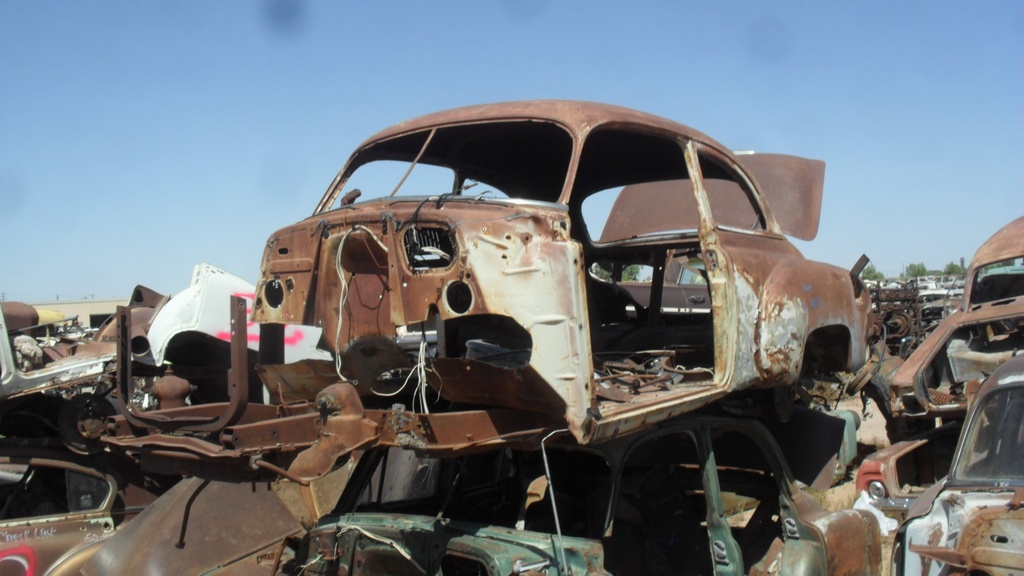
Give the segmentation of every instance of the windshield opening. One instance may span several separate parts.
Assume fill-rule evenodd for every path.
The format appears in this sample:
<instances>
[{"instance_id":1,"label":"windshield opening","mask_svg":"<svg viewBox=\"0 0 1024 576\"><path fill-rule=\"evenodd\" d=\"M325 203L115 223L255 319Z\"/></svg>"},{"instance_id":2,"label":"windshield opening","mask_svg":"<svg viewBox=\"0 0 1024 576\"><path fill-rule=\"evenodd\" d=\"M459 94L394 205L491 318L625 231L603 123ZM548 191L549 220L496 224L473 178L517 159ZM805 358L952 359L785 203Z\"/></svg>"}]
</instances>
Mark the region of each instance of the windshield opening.
<instances>
[{"instance_id":1,"label":"windshield opening","mask_svg":"<svg viewBox=\"0 0 1024 576\"><path fill-rule=\"evenodd\" d=\"M357 152L351 160L340 189L330 189L327 198L331 208L338 208L340 200L357 188L361 193L359 200L385 197L398 188L396 196L430 196L446 194L464 194L468 196L492 196L551 202L558 202L567 174L573 147L571 135L559 125L543 122L503 121L451 126L421 131L376 142ZM407 181L401 180L408 171Z\"/></svg>"},{"instance_id":2,"label":"windshield opening","mask_svg":"<svg viewBox=\"0 0 1024 576\"><path fill-rule=\"evenodd\" d=\"M972 286L970 306L994 301L1024 296L1024 255L980 267L975 273Z\"/></svg>"},{"instance_id":3,"label":"windshield opening","mask_svg":"<svg viewBox=\"0 0 1024 576\"><path fill-rule=\"evenodd\" d=\"M962 444L953 475L957 480L980 481L987 483L1004 483L1011 480L1018 484L1024 482L1024 419L1019 418L1024 409L1024 387L1015 387L996 391L979 400L984 403L978 406L962 439Z\"/></svg>"}]
</instances>

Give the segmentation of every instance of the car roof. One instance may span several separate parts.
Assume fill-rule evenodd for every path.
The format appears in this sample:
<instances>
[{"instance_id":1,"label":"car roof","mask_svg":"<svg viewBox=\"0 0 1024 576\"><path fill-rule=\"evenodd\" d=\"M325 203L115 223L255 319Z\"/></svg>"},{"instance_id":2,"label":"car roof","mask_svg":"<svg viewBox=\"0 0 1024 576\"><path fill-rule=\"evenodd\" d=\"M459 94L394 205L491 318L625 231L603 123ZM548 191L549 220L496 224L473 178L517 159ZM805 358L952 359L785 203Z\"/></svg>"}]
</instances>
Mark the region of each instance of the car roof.
<instances>
[{"instance_id":1,"label":"car roof","mask_svg":"<svg viewBox=\"0 0 1024 576\"><path fill-rule=\"evenodd\" d=\"M971 261L971 268L975 269L981 266L1024 255L1024 215L1009 223L986 240L977 251Z\"/></svg>"},{"instance_id":2,"label":"car roof","mask_svg":"<svg viewBox=\"0 0 1024 576\"><path fill-rule=\"evenodd\" d=\"M359 148L400 135L442 126L476 122L488 122L504 120L546 120L560 124L575 135L584 134L595 128L606 125L624 125L645 126L715 144L720 148L726 149L706 135L690 127L659 116L623 107L602 103L568 100L528 100L467 106L428 114L404 121L382 130L367 139Z\"/></svg>"},{"instance_id":3,"label":"car roof","mask_svg":"<svg viewBox=\"0 0 1024 576\"><path fill-rule=\"evenodd\" d=\"M575 100L529 100L475 105L436 112L401 122L377 132L357 147L329 187L314 214L328 210L340 192L338 187L353 168L371 159L389 146L386 142L438 128L508 122L549 122L564 129L572 139L575 157L580 158L580 146L595 129L615 128L639 134L643 133L672 140L693 140L715 150L756 180L757 191L768 197L769 227L781 226L783 232L805 240L812 240L817 235L824 175L824 162L777 154L735 154L722 144L696 129L656 115L615 105ZM572 175L578 167L572 165L565 167L534 162L533 171L546 174L549 191L544 193L548 201L568 202L565 192L559 194L554 188L561 188L566 171ZM402 147L402 153L412 159L419 148L418 144L412 148ZM576 173L574 183L578 188L581 180L597 187L601 182L592 182ZM424 157L422 161L427 164L439 159ZM522 170L518 170L516 177L523 179Z\"/></svg>"}]
</instances>

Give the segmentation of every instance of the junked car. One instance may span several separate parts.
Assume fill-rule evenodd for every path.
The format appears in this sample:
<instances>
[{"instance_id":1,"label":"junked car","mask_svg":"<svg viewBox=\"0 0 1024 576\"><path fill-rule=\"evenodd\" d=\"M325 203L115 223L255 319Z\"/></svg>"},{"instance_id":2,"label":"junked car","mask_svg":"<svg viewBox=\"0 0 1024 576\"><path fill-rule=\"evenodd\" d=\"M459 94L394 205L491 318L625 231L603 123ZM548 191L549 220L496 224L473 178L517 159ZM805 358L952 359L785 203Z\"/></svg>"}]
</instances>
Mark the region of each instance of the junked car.
<instances>
[{"instance_id":1,"label":"junked car","mask_svg":"<svg viewBox=\"0 0 1024 576\"><path fill-rule=\"evenodd\" d=\"M295 323L322 326L340 377L352 381L367 404L391 397L416 366L428 366L403 392L426 386L451 402L540 413L561 418L580 442L608 439L693 409L740 390L794 387L805 373L859 370L867 358L869 296L855 273L804 259L784 235L810 239L816 236L825 163L774 154L737 155L700 132L668 120L624 108L583 102L534 101L469 107L424 116L381 131L357 148L308 219L273 233L266 246L252 317L259 324ZM706 312L670 303L664 280L673 258L702 263ZM626 287L620 272L632 264L649 267L651 278L646 296ZM607 280L594 275L592 264L606 269ZM406 334L414 335L411 348L399 345ZM782 405L793 396L779 393Z\"/></svg>"},{"instance_id":2,"label":"junked car","mask_svg":"<svg viewBox=\"0 0 1024 576\"><path fill-rule=\"evenodd\" d=\"M947 574L977 574L1010 576L1024 570L1024 452L1024 356L1018 356L1004 363L989 376L977 392L962 432L948 477L931 488L915 502L897 533L893 553L893 574L932 576Z\"/></svg>"},{"instance_id":3,"label":"junked car","mask_svg":"<svg viewBox=\"0 0 1024 576\"><path fill-rule=\"evenodd\" d=\"M80 567L95 551L100 543L133 518L173 483L174 479L140 474L136 464L113 454L98 454L88 458L71 452L55 440L17 440L5 439L0 442L0 573L7 575L77 574Z\"/></svg>"},{"instance_id":4,"label":"junked car","mask_svg":"<svg viewBox=\"0 0 1024 576\"><path fill-rule=\"evenodd\" d=\"M273 234L267 243L251 317L260 327L259 380L246 380L244 302L232 299L229 401L143 412L129 406L109 423L104 443L138 457L145 468L248 483L279 476L297 484L312 483L360 455L339 505L302 548L286 537L280 570L353 573L528 574L677 571L714 569L720 574L874 574L878 567L878 528L873 516L853 510L827 515L798 488L767 428L732 418L684 415L717 402L725 412L761 413L781 425L795 422L794 389L807 375L858 370L867 363L870 300L856 269L849 271L804 259L784 235L816 236L824 165L819 161L770 154L736 155L696 130L640 112L600 104L544 101L479 106L424 116L385 130L359 146L309 218ZM285 324L320 327L332 360L286 361L283 353ZM832 480L837 462L809 467L806 481ZM675 302L665 293L684 283L698 288ZM131 316L120 311L118 333L131 334ZM260 386L269 393L269 404L249 401ZM705 296L704 310L688 297Z\"/></svg>"},{"instance_id":5,"label":"junked car","mask_svg":"<svg viewBox=\"0 0 1024 576\"><path fill-rule=\"evenodd\" d=\"M233 461L306 479L325 474L341 456L398 435L417 443L456 451L565 426L582 445L608 440L741 393L740 403L788 419L801 381L816 375L862 370L868 357L870 299L856 269L850 271L805 259L785 236L813 239L817 233L825 163L777 154L737 154L692 128L634 110L585 102L531 101L469 107L428 115L385 129L359 146L331 184L311 217L274 233L267 242L251 317L261 328L259 381L231 383L236 398L222 406L188 406L149 416L130 410L108 430L107 442L155 461L181 456L176 465L194 468L194 459ZM283 353L285 324L320 327L331 361L286 362ZM670 296L685 270L705 282L682 299ZM245 402L260 384L271 394L269 406ZM645 267L644 283L631 281L623 272L633 266Z\"/></svg>"},{"instance_id":6,"label":"junked car","mask_svg":"<svg viewBox=\"0 0 1024 576\"><path fill-rule=\"evenodd\" d=\"M314 573L375 574L576 574L654 575L659 574L877 574L880 567L880 544L876 518L859 511L824 512L810 496L800 490L766 429L751 420L690 415L608 442L581 446L564 430L527 449L515 445L449 458L422 457L407 449L381 447L363 454L335 512L310 533L307 550L297 551L298 563Z\"/></svg>"},{"instance_id":7,"label":"junked car","mask_svg":"<svg viewBox=\"0 0 1024 576\"><path fill-rule=\"evenodd\" d=\"M70 338L63 334L63 328L70 320L41 322L39 311L28 304L7 301L0 304L0 404L3 412L0 416L0 433L7 435L20 432L30 435L40 435L46 431L30 431L41 427L55 427L62 404L59 398L67 391L92 391L112 381L115 362L116 349L113 343L94 342L87 338Z\"/></svg>"},{"instance_id":8,"label":"junked car","mask_svg":"<svg viewBox=\"0 0 1024 576\"><path fill-rule=\"evenodd\" d=\"M148 509L129 530L113 536L82 570L88 575L200 573L204 574L493 575L619 574L624 575L686 574L817 575L878 574L881 566L879 525L871 513L849 510L827 513L797 483L811 484L819 478L819 466L808 466L806 445L789 442L800 466L791 468L773 435L794 436L801 431L771 432L754 420L727 416L707 408L609 441L581 446L564 428L534 435L511 436L498 443L457 451L420 444L401 434L350 459L339 471L349 482L322 482L321 487L345 488L322 512L310 516L285 505L284 487L299 487L289 480L248 484L186 480ZM789 427L804 416L820 424L816 445L843 428L841 420L799 406ZM305 502L322 490L307 490L299 500Z\"/></svg>"},{"instance_id":9,"label":"junked car","mask_svg":"<svg viewBox=\"0 0 1024 576\"><path fill-rule=\"evenodd\" d=\"M969 267L961 311L947 316L894 373L885 394L890 404L891 418L905 423L902 429L912 431L921 427L930 427L936 418L961 419L965 416L969 399L983 380L1004 362L1017 354L1024 346L1024 221L1022 216L1004 226L979 248Z\"/></svg>"}]
</instances>

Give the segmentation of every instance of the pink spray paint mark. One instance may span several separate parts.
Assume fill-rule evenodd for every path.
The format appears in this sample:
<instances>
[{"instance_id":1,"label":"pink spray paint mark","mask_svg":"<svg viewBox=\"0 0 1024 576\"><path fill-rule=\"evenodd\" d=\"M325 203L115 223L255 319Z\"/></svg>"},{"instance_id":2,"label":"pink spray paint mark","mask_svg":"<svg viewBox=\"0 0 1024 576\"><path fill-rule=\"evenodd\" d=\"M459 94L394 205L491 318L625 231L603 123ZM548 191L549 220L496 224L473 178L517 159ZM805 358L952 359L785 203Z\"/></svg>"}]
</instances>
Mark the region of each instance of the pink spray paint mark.
<instances>
[{"instance_id":1,"label":"pink spray paint mark","mask_svg":"<svg viewBox=\"0 0 1024 576\"><path fill-rule=\"evenodd\" d=\"M34 550L23 543L18 546L8 550L0 551L0 564L8 564L12 563L21 566L26 576L35 576L37 565L37 561ZM3 573L8 574L7 570L3 570Z\"/></svg>"},{"instance_id":2,"label":"pink spray paint mark","mask_svg":"<svg viewBox=\"0 0 1024 576\"><path fill-rule=\"evenodd\" d=\"M284 342L285 346L293 347L299 344L304 338L304 332L300 328L292 326L287 326L285 331ZM234 296L240 297L245 299L247 303L246 316L251 315L252 310L251 306L254 299L254 293L235 293ZM247 335L247 341L253 343L257 343L261 340L258 334L249 331ZM223 341L230 341L230 331L221 331L214 336ZM252 328L256 323L248 320L247 325L247 330Z\"/></svg>"}]
</instances>

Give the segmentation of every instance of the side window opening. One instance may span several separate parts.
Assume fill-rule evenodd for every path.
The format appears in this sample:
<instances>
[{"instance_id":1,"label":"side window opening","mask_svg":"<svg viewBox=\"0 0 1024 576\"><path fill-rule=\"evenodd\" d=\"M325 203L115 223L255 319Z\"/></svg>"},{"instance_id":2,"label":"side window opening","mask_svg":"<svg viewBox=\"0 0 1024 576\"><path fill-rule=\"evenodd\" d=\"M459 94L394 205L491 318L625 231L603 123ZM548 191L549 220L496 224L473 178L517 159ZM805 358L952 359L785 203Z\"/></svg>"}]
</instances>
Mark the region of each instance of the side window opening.
<instances>
[{"instance_id":1,"label":"side window opening","mask_svg":"<svg viewBox=\"0 0 1024 576\"><path fill-rule=\"evenodd\" d=\"M607 567L611 573L630 576L670 574L696 575L713 573L706 518L707 510L701 471L701 460L694 438L687 432L654 438L639 446L630 454L623 467L619 491L616 500L611 535L603 539Z\"/></svg>"},{"instance_id":2,"label":"side window opening","mask_svg":"<svg viewBox=\"0 0 1024 576\"><path fill-rule=\"evenodd\" d=\"M699 247L668 249L648 247L638 252L610 252L595 259L588 273L587 296L589 322L595 369L599 372L602 384L599 394L610 400L628 397L615 393L619 389L625 394L636 394L638 386L616 376L622 366L645 365L650 364L652 377L664 375L657 367L672 366L671 378L688 382L712 379L715 362L714 336L711 292L706 277ZM645 351L668 351L666 365Z\"/></svg>"},{"instance_id":3,"label":"side window opening","mask_svg":"<svg viewBox=\"0 0 1024 576\"><path fill-rule=\"evenodd\" d=\"M610 500L611 470L604 458L588 451L556 449L547 450L552 480L548 482L540 452L523 452L503 449L457 458L438 459L417 457L413 451L390 448L364 487L356 507L356 512L384 512L438 516L451 520L546 533L556 533L551 497L554 497L563 536L598 538L603 531Z\"/></svg>"},{"instance_id":4,"label":"side window opening","mask_svg":"<svg viewBox=\"0 0 1024 576\"><path fill-rule=\"evenodd\" d=\"M72 471L66 471L68 502L69 512L79 512L97 509L103 505L109 493L110 485L104 479Z\"/></svg>"},{"instance_id":5,"label":"side window opening","mask_svg":"<svg viewBox=\"0 0 1024 576\"><path fill-rule=\"evenodd\" d=\"M73 471L45 466L10 465L0 466L0 520L14 520L96 510L104 504L110 492L110 484L103 479Z\"/></svg>"},{"instance_id":6,"label":"side window opening","mask_svg":"<svg viewBox=\"0 0 1024 576\"><path fill-rule=\"evenodd\" d=\"M378 511L396 509L407 509L416 503L433 497L437 487L441 461L435 458L420 458L414 451L397 448L391 448L381 460L369 481L364 487L357 504L357 511Z\"/></svg>"},{"instance_id":7,"label":"side window opening","mask_svg":"<svg viewBox=\"0 0 1024 576\"><path fill-rule=\"evenodd\" d=\"M715 455L717 480L722 500L721 505L732 536L741 551L745 570L754 573L767 573L768 567L782 551L782 528L780 512L780 492L778 482L760 446L747 434L735 431L726 431L712 435L712 449Z\"/></svg>"},{"instance_id":8,"label":"side window opening","mask_svg":"<svg viewBox=\"0 0 1024 576\"><path fill-rule=\"evenodd\" d=\"M699 227L699 219L691 180L674 180L639 182L598 191L586 197L581 204L581 210L587 235L593 244L603 244L625 240L652 239L667 235L686 235L695 236Z\"/></svg>"},{"instance_id":9,"label":"side window opening","mask_svg":"<svg viewBox=\"0 0 1024 576\"><path fill-rule=\"evenodd\" d=\"M583 219L583 227L592 244L639 237L657 232L690 228L694 202L682 148L674 138L614 128L601 128L590 134L582 151L575 179L571 202L578 202Z\"/></svg>"}]
</instances>

